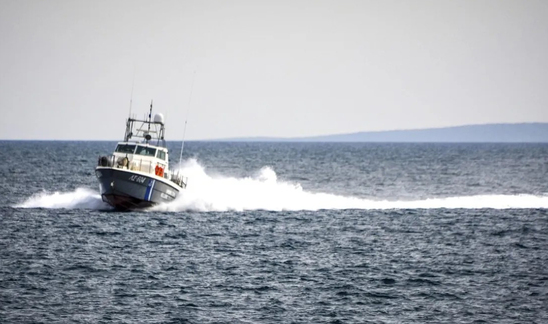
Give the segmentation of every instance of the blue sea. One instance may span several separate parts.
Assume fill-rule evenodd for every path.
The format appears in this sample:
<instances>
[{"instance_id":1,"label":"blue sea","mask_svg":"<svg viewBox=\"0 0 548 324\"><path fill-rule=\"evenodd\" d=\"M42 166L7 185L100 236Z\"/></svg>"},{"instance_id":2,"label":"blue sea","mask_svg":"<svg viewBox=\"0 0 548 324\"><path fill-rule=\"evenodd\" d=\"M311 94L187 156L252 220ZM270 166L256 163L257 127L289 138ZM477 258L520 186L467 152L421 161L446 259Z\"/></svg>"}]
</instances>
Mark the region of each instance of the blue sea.
<instances>
[{"instance_id":1,"label":"blue sea","mask_svg":"<svg viewBox=\"0 0 548 324\"><path fill-rule=\"evenodd\" d=\"M389 144L355 143L242 143L188 142L179 164L180 143L172 143L170 154L172 168L182 169L189 180L187 189L174 202L142 211L117 212L101 201L94 172L98 157L112 152L116 142L1 141L0 190L3 198L0 204L0 323L548 323L548 144Z\"/></svg>"}]
</instances>

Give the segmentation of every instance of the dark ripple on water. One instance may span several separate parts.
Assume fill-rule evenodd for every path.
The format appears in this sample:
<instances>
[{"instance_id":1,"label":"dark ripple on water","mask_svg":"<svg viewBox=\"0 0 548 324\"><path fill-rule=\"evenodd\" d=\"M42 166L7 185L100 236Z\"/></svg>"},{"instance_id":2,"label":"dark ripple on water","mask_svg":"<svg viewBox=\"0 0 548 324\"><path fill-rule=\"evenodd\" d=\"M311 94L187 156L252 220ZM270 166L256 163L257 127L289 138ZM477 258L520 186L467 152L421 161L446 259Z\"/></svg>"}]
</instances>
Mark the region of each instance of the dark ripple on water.
<instances>
[{"instance_id":1,"label":"dark ripple on water","mask_svg":"<svg viewBox=\"0 0 548 324\"><path fill-rule=\"evenodd\" d=\"M232 322L249 323L302 322L317 323L415 323L436 322L469 323L547 323L548 287L548 220L546 210L446 210L370 211L357 210L304 212L184 213L124 213L72 210L54 210L2 208L0 222L0 317L4 323L85 323L89 322L154 323L209 323Z\"/></svg>"}]
</instances>

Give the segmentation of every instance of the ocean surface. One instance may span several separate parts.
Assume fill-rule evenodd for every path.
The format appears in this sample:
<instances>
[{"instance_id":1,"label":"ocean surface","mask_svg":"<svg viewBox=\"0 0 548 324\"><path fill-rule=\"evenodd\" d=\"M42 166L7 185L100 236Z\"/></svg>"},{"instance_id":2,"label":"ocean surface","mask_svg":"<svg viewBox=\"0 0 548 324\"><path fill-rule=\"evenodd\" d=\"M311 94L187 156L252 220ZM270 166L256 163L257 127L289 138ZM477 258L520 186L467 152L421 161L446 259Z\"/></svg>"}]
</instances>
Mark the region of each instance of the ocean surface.
<instances>
[{"instance_id":1,"label":"ocean surface","mask_svg":"<svg viewBox=\"0 0 548 324\"><path fill-rule=\"evenodd\" d=\"M171 166L182 169L189 178L187 190L172 203L137 212L115 212L101 201L94 172L98 156L111 153L116 142L0 141L0 190L3 198L0 204L0 323L548 323L548 144L455 144L227 143L187 142L182 163L178 164L180 143L171 144Z\"/></svg>"}]
</instances>

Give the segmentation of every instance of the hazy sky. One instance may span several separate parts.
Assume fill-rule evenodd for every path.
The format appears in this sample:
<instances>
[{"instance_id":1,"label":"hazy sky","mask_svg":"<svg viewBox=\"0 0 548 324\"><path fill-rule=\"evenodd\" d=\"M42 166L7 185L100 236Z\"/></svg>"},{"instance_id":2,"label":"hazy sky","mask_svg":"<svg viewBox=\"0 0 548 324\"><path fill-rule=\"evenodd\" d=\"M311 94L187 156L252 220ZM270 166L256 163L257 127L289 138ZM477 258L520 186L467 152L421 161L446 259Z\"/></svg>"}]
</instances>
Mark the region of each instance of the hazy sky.
<instances>
[{"instance_id":1,"label":"hazy sky","mask_svg":"<svg viewBox=\"0 0 548 324\"><path fill-rule=\"evenodd\" d=\"M188 113L187 140L248 136L305 136L363 131L405 129L502 122L548 122L548 1L483 1L365 1L228 1L50 1L0 0L0 139L101 139L118 140L122 138L134 79L133 112L143 116L153 98L155 111L165 113L167 126L166 138L176 141L182 139L184 120ZM188 105L194 71L196 71L190 111Z\"/></svg>"}]
</instances>

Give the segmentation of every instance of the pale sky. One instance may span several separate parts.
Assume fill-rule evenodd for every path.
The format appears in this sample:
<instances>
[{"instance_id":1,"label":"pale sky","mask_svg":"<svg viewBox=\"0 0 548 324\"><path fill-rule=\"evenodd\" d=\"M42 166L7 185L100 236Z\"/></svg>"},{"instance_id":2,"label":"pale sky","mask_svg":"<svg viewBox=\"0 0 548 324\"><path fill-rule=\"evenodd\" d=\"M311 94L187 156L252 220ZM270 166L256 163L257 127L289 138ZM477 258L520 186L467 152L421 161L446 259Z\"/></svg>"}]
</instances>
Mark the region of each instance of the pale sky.
<instances>
[{"instance_id":1,"label":"pale sky","mask_svg":"<svg viewBox=\"0 0 548 324\"><path fill-rule=\"evenodd\" d=\"M133 112L143 117L153 98L155 111L165 114L167 140L182 140L184 119L188 115L187 140L256 136L292 137L367 131L423 128L485 123L548 122L548 1L484 1L384 1L312 1L76 1L0 0L0 139L122 140L134 80ZM196 71L190 109L188 105L194 71Z\"/></svg>"}]
</instances>

